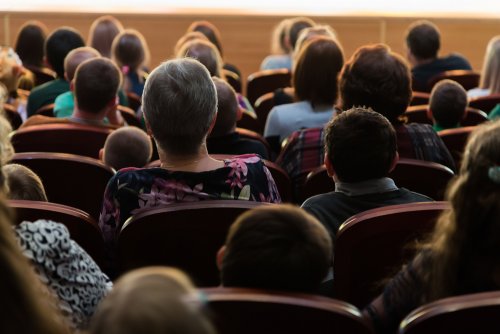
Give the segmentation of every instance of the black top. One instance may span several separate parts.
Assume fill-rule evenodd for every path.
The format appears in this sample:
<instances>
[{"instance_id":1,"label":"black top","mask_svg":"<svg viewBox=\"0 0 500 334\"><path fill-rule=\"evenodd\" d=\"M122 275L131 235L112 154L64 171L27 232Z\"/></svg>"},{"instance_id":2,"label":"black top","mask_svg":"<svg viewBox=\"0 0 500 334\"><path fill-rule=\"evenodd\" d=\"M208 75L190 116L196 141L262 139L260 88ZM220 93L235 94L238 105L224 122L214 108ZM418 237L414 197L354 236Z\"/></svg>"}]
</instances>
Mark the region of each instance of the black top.
<instances>
[{"instance_id":1,"label":"black top","mask_svg":"<svg viewBox=\"0 0 500 334\"><path fill-rule=\"evenodd\" d=\"M404 188L399 189L382 193L374 193L355 196L349 196L340 192L333 192L317 195L310 198L303 203L302 208L314 216L326 227L334 240L338 230L342 223L352 216L361 212L376 208L392 205L403 204L415 202L424 202L433 201L432 199L424 195L412 192Z\"/></svg>"},{"instance_id":2,"label":"black top","mask_svg":"<svg viewBox=\"0 0 500 334\"><path fill-rule=\"evenodd\" d=\"M207 138L207 149L210 154L234 154L234 155L251 154L252 153L260 155L262 159L269 159L267 151L265 145L258 141L249 139L245 139L241 138L237 131L228 135L217 137L211 137Z\"/></svg>"}]
</instances>

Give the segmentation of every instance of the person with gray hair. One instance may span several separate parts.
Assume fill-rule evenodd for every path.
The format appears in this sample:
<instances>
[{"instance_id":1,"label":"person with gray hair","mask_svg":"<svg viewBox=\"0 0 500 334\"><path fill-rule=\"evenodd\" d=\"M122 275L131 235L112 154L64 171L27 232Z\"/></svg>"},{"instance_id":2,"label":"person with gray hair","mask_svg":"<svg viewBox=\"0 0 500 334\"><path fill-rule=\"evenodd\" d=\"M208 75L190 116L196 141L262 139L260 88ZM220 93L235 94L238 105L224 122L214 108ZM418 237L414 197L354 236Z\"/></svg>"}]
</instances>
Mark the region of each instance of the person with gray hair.
<instances>
[{"instance_id":1,"label":"person with gray hair","mask_svg":"<svg viewBox=\"0 0 500 334\"><path fill-rule=\"evenodd\" d=\"M157 206L180 202L188 202L215 199L231 199L279 203L280 199L275 183L269 171L258 156L254 155L239 156L221 161L212 158L207 152L206 139L215 122L217 109L217 96L215 86L206 67L194 59L184 58L170 60L157 67L149 76L144 89L143 98L143 107L146 126L156 143L161 163L159 168L128 169L118 172L109 182L106 189L99 224L105 240L112 255L114 249L113 245L124 222L132 215Z\"/></svg>"}]
</instances>

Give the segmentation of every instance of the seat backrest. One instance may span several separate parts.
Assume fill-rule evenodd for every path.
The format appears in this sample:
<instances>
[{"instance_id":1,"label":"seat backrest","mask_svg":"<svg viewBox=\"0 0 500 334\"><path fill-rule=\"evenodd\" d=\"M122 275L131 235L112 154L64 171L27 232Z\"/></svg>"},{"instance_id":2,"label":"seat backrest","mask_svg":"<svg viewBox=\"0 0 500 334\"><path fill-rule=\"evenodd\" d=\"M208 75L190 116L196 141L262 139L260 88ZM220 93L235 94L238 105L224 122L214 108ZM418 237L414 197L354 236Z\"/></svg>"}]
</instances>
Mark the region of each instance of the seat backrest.
<instances>
[{"instance_id":1,"label":"seat backrest","mask_svg":"<svg viewBox=\"0 0 500 334\"><path fill-rule=\"evenodd\" d=\"M394 169L389 175L395 182L398 187L403 187L409 190L423 194L437 200L442 200L447 186L454 175L453 171L447 167L437 163L419 160L401 158ZM315 195L332 191L336 188L333 179L327 175L326 167L322 166L308 173L303 190L304 200Z\"/></svg>"},{"instance_id":2,"label":"seat backrest","mask_svg":"<svg viewBox=\"0 0 500 334\"><path fill-rule=\"evenodd\" d=\"M142 103L141 97L138 95L132 92L126 92L126 96L128 101L128 105L130 109L132 109L135 113L141 107Z\"/></svg>"},{"instance_id":3,"label":"seat backrest","mask_svg":"<svg viewBox=\"0 0 500 334\"><path fill-rule=\"evenodd\" d=\"M473 333L477 334L488 333L496 333L500 332L500 321L497 320L500 313L500 291L490 291L447 298L436 301L423 306L413 311L402 321L399 332L401 334L455 333Z\"/></svg>"},{"instance_id":4,"label":"seat backrest","mask_svg":"<svg viewBox=\"0 0 500 334\"><path fill-rule=\"evenodd\" d=\"M68 228L71 238L79 244L94 260L101 268L104 268L105 260L104 244L101 232L95 220L87 213L75 208L59 204L46 202L18 200L8 200L9 207L15 209L15 213L16 224L26 221L33 222L40 219L50 220L64 224Z\"/></svg>"},{"instance_id":5,"label":"seat backrest","mask_svg":"<svg viewBox=\"0 0 500 334\"><path fill-rule=\"evenodd\" d=\"M35 125L20 129L14 132L10 138L16 152L54 152L76 154L99 159L99 150L104 147L105 140L112 131L112 129L101 127L95 127L86 125L72 124L47 124L43 125Z\"/></svg>"},{"instance_id":6,"label":"seat backrest","mask_svg":"<svg viewBox=\"0 0 500 334\"><path fill-rule=\"evenodd\" d=\"M38 86L50 81L54 80L56 77L56 73L50 69L45 67L44 67L27 66L27 70L28 69L34 74L35 78L35 86Z\"/></svg>"},{"instance_id":7,"label":"seat backrest","mask_svg":"<svg viewBox=\"0 0 500 334\"><path fill-rule=\"evenodd\" d=\"M485 96L471 99L469 102L469 107L470 107L481 110L488 114L489 114L494 107L498 104L500 103L500 94L493 94L491 95Z\"/></svg>"},{"instance_id":8,"label":"seat backrest","mask_svg":"<svg viewBox=\"0 0 500 334\"><path fill-rule=\"evenodd\" d=\"M41 115L50 117L54 117L54 109L55 105L56 104L52 103L43 106L37 110L36 111L35 113L38 115Z\"/></svg>"},{"instance_id":9,"label":"seat backrest","mask_svg":"<svg viewBox=\"0 0 500 334\"><path fill-rule=\"evenodd\" d=\"M255 140L260 142L265 146L267 151L268 157L272 157L272 151L270 146L266 139L260 134L254 131L248 129L242 128L236 128L236 131L242 138Z\"/></svg>"},{"instance_id":10,"label":"seat backrest","mask_svg":"<svg viewBox=\"0 0 500 334\"><path fill-rule=\"evenodd\" d=\"M457 169L460 167L463 154L466 145L471 132L475 130L474 125L469 127L465 127L453 129L449 129L438 132L439 137L442 139L446 147L447 147L455 162Z\"/></svg>"},{"instance_id":11,"label":"seat backrest","mask_svg":"<svg viewBox=\"0 0 500 334\"><path fill-rule=\"evenodd\" d=\"M18 112L15 107L9 104L4 104L3 107L4 112L7 119L12 127L13 131L19 128L23 122L21 116Z\"/></svg>"},{"instance_id":12,"label":"seat backrest","mask_svg":"<svg viewBox=\"0 0 500 334\"><path fill-rule=\"evenodd\" d=\"M263 131L260 126L260 124L256 114L252 112L245 109L243 111L241 115L241 120L240 118L237 122L237 127L247 129L255 132L261 135L262 135Z\"/></svg>"},{"instance_id":13,"label":"seat backrest","mask_svg":"<svg viewBox=\"0 0 500 334\"><path fill-rule=\"evenodd\" d=\"M417 105L415 106L410 106L403 115L407 118L407 123L417 123L428 124L432 125L433 123L432 119L428 117L427 112L429 105ZM462 126L474 126L482 123L488 121L488 115L484 112L478 109L468 108L464 119L460 122Z\"/></svg>"},{"instance_id":14,"label":"seat backrest","mask_svg":"<svg viewBox=\"0 0 500 334\"><path fill-rule=\"evenodd\" d=\"M255 102L254 108L257 116L260 128L260 133L264 133L265 126L267 119L268 115L274 106L274 92L270 92L260 96Z\"/></svg>"},{"instance_id":15,"label":"seat backrest","mask_svg":"<svg viewBox=\"0 0 500 334\"><path fill-rule=\"evenodd\" d=\"M279 88L289 87L291 84L291 74L289 70L285 69L277 69L275 70L265 70L253 73L248 77L247 82L247 92L246 96L251 104L255 107L255 102L258 98L266 93L272 92Z\"/></svg>"},{"instance_id":16,"label":"seat backrest","mask_svg":"<svg viewBox=\"0 0 500 334\"><path fill-rule=\"evenodd\" d=\"M470 70L449 70L451 71L446 71L436 75L429 80L428 85L428 90L431 91L435 84L440 81L445 79L449 79L457 82L462 85L465 90L469 90L478 87L480 78L480 73Z\"/></svg>"},{"instance_id":17,"label":"seat backrest","mask_svg":"<svg viewBox=\"0 0 500 334\"><path fill-rule=\"evenodd\" d=\"M119 267L122 272L136 268L151 265L165 265L177 267L187 272L198 286L217 286L219 282L219 275L215 259L218 250L224 244L227 232L230 226L239 215L248 210L261 205L272 205L266 203L232 200L211 200L197 202L172 204L138 213L127 220L122 228L118 237L118 257Z\"/></svg>"},{"instance_id":18,"label":"seat backrest","mask_svg":"<svg viewBox=\"0 0 500 334\"><path fill-rule=\"evenodd\" d=\"M227 69L222 70L226 80L231 87L238 93L242 93L242 86L241 77L236 73L232 71Z\"/></svg>"},{"instance_id":19,"label":"seat backrest","mask_svg":"<svg viewBox=\"0 0 500 334\"><path fill-rule=\"evenodd\" d=\"M97 220L99 216L105 188L109 180L114 174L114 170L95 159L71 154L36 152L31 152L27 153L16 153L12 159L12 163L17 163L25 166L31 169L40 177L45 188L48 199L52 202L66 205L83 210Z\"/></svg>"},{"instance_id":20,"label":"seat backrest","mask_svg":"<svg viewBox=\"0 0 500 334\"><path fill-rule=\"evenodd\" d=\"M131 108L120 105L118 105L117 108L121 115L125 121L129 126L134 126L140 128L142 128L140 120L137 118L135 112Z\"/></svg>"},{"instance_id":21,"label":"seat backrest","mask_svg":"<svg viewBox=\"0 0 500 334\"><path fill-rule=\"evenodd\" d=\"M372 332L364 322L359 310L355 307L347 303L333 299L305 294L274 292L262 290L235 288L212 288L201 290L207 301L218 334L231 334L235 333L244 334L267 333L279 334L312 333L316 334L329 333L352 333L363 334Z\"/></svg>"},{"instance_id":22,"label":"seat backrest","mask_svg":"<svg viewBox=\"0 0 500 334\"><path fill-rule=\"evenodd\" d=\"M418 105L425 105L429 103L430 95L429 93L425 92L412 91L412 97L410 103L411 106Z\"/></svg>"},{"instance_id":23,"label":"seat backrest","mask_svg":"<svg viewBox=\"0 0 500 334\"><path fill-rule=\"evenodd\" d=\"M415 253L415 240L422 240L434 229L436 219L443 211L449 208L449 204L445 202L425 202L388 206L366 211L349 218L339 229L335 243L334 254L334 297L349 302L361 308L365 306L381 292L383 287L383 280L389 278L399 270L402 264L413 257Z\"/></svg>"}]
</instances>

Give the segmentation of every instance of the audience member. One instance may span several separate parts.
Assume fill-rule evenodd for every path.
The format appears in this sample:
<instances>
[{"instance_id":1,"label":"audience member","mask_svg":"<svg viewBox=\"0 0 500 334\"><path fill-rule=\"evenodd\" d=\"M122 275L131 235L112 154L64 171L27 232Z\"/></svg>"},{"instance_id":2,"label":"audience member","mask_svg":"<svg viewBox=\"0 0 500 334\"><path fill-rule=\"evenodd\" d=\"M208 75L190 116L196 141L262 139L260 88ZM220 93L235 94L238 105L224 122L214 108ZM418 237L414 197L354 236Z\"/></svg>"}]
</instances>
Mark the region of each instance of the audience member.
<instances>
[{"instance_id":1,"label":"audience member","mask_svg":"<svg viewBox=\"0 0 500 334\"><path fill-rule=\"evenodd\" d=\"M288 137L292 132L305 128L321 127L337 112L334 106L337 99L337 80L338 74L342 68L344 61L342 48L335 40L324 37L317 37L306 44L301 51L294 67L292 82L295 91L296 103L273 107L268 116L264 132L264 137L279 137L280 142Z\"/></svg>"},{"instance_id":2,"label":"audience member","mask_svg":"<svg viewBox=\"0 0 500 334\"><path fill-rule=\"evenodd\" d=\"M196 31L192 31L192 32L185 33L176 43L174 47L174 56L179 54L180 49L187 43L194 40L202 40L210 42L210 41L205 35L200 32Z\"/></svg>"},{"instance_id":3,"label":"audience member","mask_svg":"<svg viewBox=\"0 0 500 334\"><path fill-rule=\"evenodd\" d=\"M415 258L396 275L386 286L382 295L373 301L363 312L365 317L371 320L379 333L391 333L396 331L401 320L411 311L421 305L443 298L459 295L500 289L498 278L500 259L498 251L500 243L499 225L500 219L500 200L499 196L500 176L500 122L496 122L479 126L469 139L463 158L459 175L448 186L447 198L451 205L451 210L444 211L438 219L434 232Z\"/></svg>"},{"instance_id":4,"label":"audience member","mask_svg":"<svg viewBox=\"0 0 500 334\"><path fill-rule=\"evenodd\" d=\"M258 154L264 159L269 159L266 147L260 142L254 140L241 138L236 129L236 124L240 117L243 111L238 104L236 92L228 83L213 76L213 78L217 92L218 103L216 121L214 126L207 140L207 149L210 154L231 154L236 155L253 153Z\"/></svg>"},{"instance_id":5,"label":"audience member","mask_svg":"<svg viewBox=\"0 0 500 334\"><path fill-rule=\"evenodd\" d=\"M27 113L28 117L33 115L43 106L53 103L56 97L69 90L69 82L64 79L64 60L67 54L73 49L84 46L84 41L80 33L72 28L66 27L62 27L50 34L45 43L45 51L46 59L48 64L56 74L56 79L34 88L29 95L27 107Z\"/></svg>"},{"instance_id":6,"label":"audience member","mask_svg":"<svg viewBox=\"0 0 500 334\"><path fill-rule=\"evenodd\" d=\"M266 57L262 62L260 66L260 70L277 69L282 68L291 69L292 63L290 54L292 51L287 35L291 21L291 19L284 19L278 23L273 30L272 34L271 43L271 54Z\"/></svg>"},{"instance_id":7,"label":"audience member","mask_svg":"<svg viewBox=\"0 0 500 334\"><path fill-rule=\"evenodd\" d=\"M0 47L0 81L6 88L8 93L8 97L5 103L12 105L20 115L23 120L27 118L26 111L26 104L27 102L24 96L18 95L17 90L19 81L24 71L21 60L11 47Z\"/></svg>"},{"instance_id":8,"label":"audience member","mask_svg":"<svg viewBox=\"0 0 500 334\"><path fill-rule=\"evenodd\" d=\"M7 197L12 200L20 200L41 201L48 202L44 187L41 180L37 174L36 174L30 169L22 165L16 164L8 164L3 166L2 170L6 181L7 189Z\"/></svg>"},{"instance_id":9,"label":"audience member","mask_svg":"<svg viewBox=\"0 0 500 334\"><path fill-rule=\"evenodd\" d=\"M74 79L74 111L71 117L65 118L57 118L37 115L30 118L21 126L24 127L41 124L58 123L72 123L115 128L122 126L124 121L120 113L117 109L118 99L117 94L122 81L121 73L115 64L110 60L106 58L93 58L85 61L79 65L76 71ZM109 124L104 121L105 116Z\"/></svg>"},{"instance_id":10,"label":"audience member","mask_svg":"<svg viewBox=\"0 0 500 334\"><path fill-rule=\"evenodd\" d=\"M74 108L74 92L73 94L74 85L73 80L78 66L86 60L94 58L99 58L101 55L97 50L91 47L80 47L69 52L64 61L64 76L67 81L70 82L70 90L60 95L55 99L53 112L55 117L62 118L69 117L73 114Z\"/></svg>"},{"instance_id":11,"label":"audience member","mask_svg":"<svg viewBox=\"0 0 500 334\"><path fill-rule=\"evenodd\" d=\"M360 212L384 206L414 202L433 201L429 198L402 188L398 188L392 179L386 177L394 168L398 160L396 134L390 122L383 116L369 109L359 108L353 108L342 113L327 124L325 138L325 165L329 176L335 180L335 191L311 197L303 203L302 208L317 218L328 230L333 239L342 223L348 218Z\"/></svg>"},{"instance_id":12,"label":"audience member","mask_svg":"<svg viewBox=\"0 0 500 334\"><path fill-rule=\"evenodd\" d=\"M413 90L418 91L429 91L428 84L430 79L436 75L449 70L472 70L471 66L467 60L462 56L454 53L444 57L438 57L438 53L441 45L440 37L440 33L436 25L431 22L422 20L412 23L408 28L406 36L407 56L409 61L412 66L413 86Z\"/></svg>"},{"instance_id":13,"label":"audience member","mask_svg":"<svg viewBox=\"0 0 500 334\"><path fill-rule=\"evenodd\" d=\"M195 334L215 334L215 330L200 308L202 301L197 297L195 288L187 276L182 272L176 269L165 267L148 267L129 272L119 279L113 290L100 306L93 319L90 334L138 334L142 333L159 334L172 333Z\"/></svg>"},{"instance_id":14,"label":"audience member","mask_svg":"<svg viewBox=\"0 0 500 334\"><path fill-rule=\"evenodd\" d=\"M447 129L460 127L460 123L464 118L466 114L468 105L467 93L463 87L455 81L449 80L442 80L436 84L432 90L430 98L429 113L434 123L433 127L436 132Z\"/></svg>"},{"instance_id":15,"label":"audience member","mask_svg":"<svg viewBox=\"0 0 500 334\"><path fill-rule=\"evenodd\" d=\"M107 58L111 58L111 49L114 38L120 33L124 30L124 29L120 21L114 17L110 15L104 15L94 20L90 28L88 38L87 45L97 50L102 56Z\"/></svg>"},{"instance_id":16,"label":"audience member","mask_svg":"<svg viewBox=\"0 0 500 334\"><path fill-rule=\"evenodd\" d=\"M400 156L404 158L410 158L436 162L455 170L454 162L449 152L443 142L430 125L414 123L404 124L402 117L410 102L412 94L411 87L411 76L408 66L402 57L392 52L386 45L378 44L362 47L356 51L349 61L345 65L340 76L340 98L343 104L343 110L349 109L355 106L363 106L371 108L385 116L391 123L396 130L398 151Z\"/></svg>"},{"instance_id":17,"label":"audience member","mask_svg":"<svg viewBox=\"0 0 500 334\"><path fill-rule=\"evenodd\" d=\"M261 70L275 69L284 68L291 70L293 66L292 63L292 54L300 32L304 29L315 25L314 21L309 18L303 17L297 17L289 20L287 22L283 23L286 27L285 38L285 42L286 46L289 50L288 55L272 55L265 58L260 66Z\"/></svg>"},{"instance_id":18,"label":"audience member","mask_svg":"<svg viewBox=\"0 0 500 334\"><path fill-rule=\"evenodd\" d=\"M115 130L106 139L104 147L99 154L102 161L107 165L117 170L127 167L133 167L140 168L145 166L150 162L153 148L150 137L141 129L132 126L130 127L125 127Z\"/></svg>"},{"instance_id":19,"label":"audience member","mask_svg":"<svg viewBox=\"0 0 500 334\"><path fill-rule=\"evenodd\" d=\"M217 257L218 265L221 271L221 280L223 285L229 287L241 287L288 291L307 293L317 293L321 283L325 278L332 263L332 242L326 230L315 218L298 208L287 205L265 206L251 210L241 215L230 228L225 245L220 250Z\"/></svg>"},{"instance_id":20,"label":"audience member","mask_svg":"<svg viewBox=\"0 0 500 334\"><path fill-rule=\"evenodd\" d=\"M189 57L197 60L205 66L208 70L211 76L214 76L220 78L224 78L223 67L223 62L220 54L216 46L209 41L196 39L187 42L181 46L175 57L180 58Z\"/></svg>"},{"instance_id":21,"label":"audience member","mask_svg":"<svg viewBox=\"0 0 500 334\"><path fill-rule=\"evenodd\" d=\"M479 87L472 89L467 92L469 98L475 98L500 93L500 35L497 35L490 40L487 47L483 63L483 67L481 72L480 83Z\"/></svg>"},{"instance_id":22,"label":"audience member","mask_svg":"<svg viewBox=\"0 0 500 334\"><path fill-rule=\"evenodd\" d=\"M150 75L146 83L143 98L143 107L146 124L156 143L161 163L161 168L139 169L128 169L117 173L110 181L106 189L99 225L108 244L113 243L124 222L133 214L160 205L178 202L195 201L207 199L232 199L274 202L279 202L280 198L271 174L256 155L241 156L223 161L215 160L208 155L206 147L206 138L215 121L217 108L217 96L214 84L207 69L196 60L186 58L167 61L155 69Z\"/></svg>"},{"instance_id":23,"label":"audience member","mask_svg":"<svg viewBox=\"0 0 500 334\"><path fill-rule=\"evenodd\" d=\"M112 57L121 70L124 76L124 87L125 92L131 92L141 97L142 95L146 79L148 75L148 71L147 67L149 63L149 49L145 39L139 31L131 29L126 29L116 36L112 45Z\"/></svg>"}]
</instances>

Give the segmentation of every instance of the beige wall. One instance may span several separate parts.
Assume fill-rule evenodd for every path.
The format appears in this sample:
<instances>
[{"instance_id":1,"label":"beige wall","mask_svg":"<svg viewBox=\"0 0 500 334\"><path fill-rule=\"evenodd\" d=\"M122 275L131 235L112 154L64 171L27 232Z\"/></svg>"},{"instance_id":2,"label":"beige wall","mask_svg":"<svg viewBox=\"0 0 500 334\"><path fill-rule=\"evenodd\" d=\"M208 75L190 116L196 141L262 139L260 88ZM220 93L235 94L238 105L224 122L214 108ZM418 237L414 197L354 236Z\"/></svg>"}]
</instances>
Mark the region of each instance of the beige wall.
<instances>
[{"instance_id":1,"label":"beige wall","mask_svg":"<svg viewBox=\"0 0 500 334\"><path fill-rule=\"evenodd\" d=\"M221 31L225 56L225 60L236 65L242 70L244 77L257 70L261 61L269 52L271 32L274 26L282 17L270 16L208 15L136 14L117 14L116 16L126 27L138 29L147 39L152 55L152 67L171 56L173 47L176 41L184 32L192 21L203 19L213 22ZM342 17L315 17L315 22L329 24L335 28L344 47L346 57L350 57L354 50L360 46L368 43L385 42L398 52L404 54L404 35L406 27L416 18L394 17ZM442 55L452 51L461 53L469 59L475 69L480 70L485 47L489 39L500 32L500 19L476 18L433 18L432 20L440 27L442 35ZM73 13L0 13L0 44L12 46L18 29L25 21L35 19L43 21L51 30L65 24L80 30L86 39L90 24L99 14Z\"/></svg>"}]
</instances>

